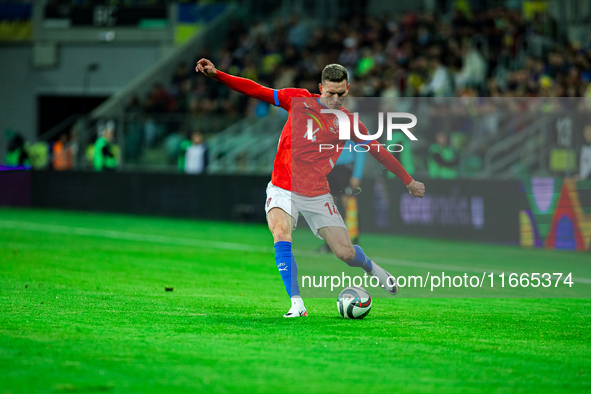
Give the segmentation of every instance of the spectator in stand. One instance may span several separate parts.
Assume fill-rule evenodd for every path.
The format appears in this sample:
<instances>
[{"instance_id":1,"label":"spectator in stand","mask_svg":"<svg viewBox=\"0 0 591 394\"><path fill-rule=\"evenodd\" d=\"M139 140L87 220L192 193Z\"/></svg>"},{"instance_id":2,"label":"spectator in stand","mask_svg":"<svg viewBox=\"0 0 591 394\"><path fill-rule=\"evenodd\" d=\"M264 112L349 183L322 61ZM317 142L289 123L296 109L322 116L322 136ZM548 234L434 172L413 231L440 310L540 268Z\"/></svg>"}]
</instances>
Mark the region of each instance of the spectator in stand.
<instances>
[{"instance_id":1,"label":"spectator in stand","mask_svg":"<svg viewBox=\"0 0 591 394\"><path fill-rule=\"evenodd\" d=\"M177 155L177 168L179 173L185 173L185 162L187 149L193 144L186 130L182 129L178 131L178 136L182 139L179 145L176 153Z\"/></svg>"},{"instance_id":2,"label":"spectator in stand","mask_svg":"<svg viewBox=\"0 0 591 394\"><path fill-rule=\"evenodd\" d=\"M424 93L429 96L438 97L451 97L455 95L455 85L453 79L453 77L447 68L443 63L441 55L435 54L430 58L430 67L432 74L431 78L424 89Z\"/></svg>"},{"instance_id":3,"label":"spectator in stand","mask_svg":"<svg viewBox=\"0 0 591 394\"><path fill-rule=\"evenodd\" d=\"M206 173L209 160L209 152L207 144L204 140L203 134L199 131L194 131L191 135L191 144L189 145L183 144L186 146L184 164L184 172L188 174L204 174Z\"/></svg>"},{"instance_id":4,"label":"spectator in stand","mask_svg":"<svg viewBox=\"0 0 591 394\"><path fill-rule=\"evenodd\" d=\"M430 178L453 179L458 177L459 159L457 153L448 143L448 137L446 133L442 132L437 132L435 143L429 147L428 156L428 170Z\"/></svg>"},{"instance_id":5,"label":"spectator in stand","mask_svg":"<svg viewBox=\"0 0 591 394\"><path fill-rule=\"evenodd\" d=\"M53 144L53 157L52 164L54 170L59 171L71 170L73 167L73 152L70 145L68 141L68 136L66 133L62 133L59 138L60 139Z\"/></svg>"},{"instance_id":6,"label":"spectator in stand","mask_svg":"<svg viewBox=\"0 0 591 394\"><path fill-rule=\"evenodd\" d=\"M458 87L461 88L465 87L477 89L479 91L484 91L487 73L487 65L485 60L479 50L479 46L473 46L465 42L462 49L463 55L462 68L456 79Z\"/></svg>"},{"instance_id":7,"label":"spectator in stand","mask_svg":"<svg viewBox=\"0 0 591 394\"><path fill-rule=\"evenodd\" d=\"M31 164L24 139L20 133L16 133L8 142L6 155L5 160L5 164L8 166L30 166Z\"/></svg>"},{"instance_id":8,"label":"spectator in stand","mask_svg":"<svg viewBox=\"0 0 591 394\"><path fill-rule=\"evenodd\" d=\"M587 124L584 128L583 137L584 137L584 141L581 147L580 153L579 174L578 179L582 180L591 179L591 124Z\"/></svg>"},{"instance_id":9,"label":"spectator in stand","mask_svg":"<svg viewBox=\"0 0 591 394\"><path fill-rule=\"evenodd\" d=\"M117 166L117 160L112 142L114 138L114 128L115 126L113 121L108 121L102 128L99 133L99 137L94 146L94 157L93 162L95 171L114 171Z\"/></svg>"}]
</instances>

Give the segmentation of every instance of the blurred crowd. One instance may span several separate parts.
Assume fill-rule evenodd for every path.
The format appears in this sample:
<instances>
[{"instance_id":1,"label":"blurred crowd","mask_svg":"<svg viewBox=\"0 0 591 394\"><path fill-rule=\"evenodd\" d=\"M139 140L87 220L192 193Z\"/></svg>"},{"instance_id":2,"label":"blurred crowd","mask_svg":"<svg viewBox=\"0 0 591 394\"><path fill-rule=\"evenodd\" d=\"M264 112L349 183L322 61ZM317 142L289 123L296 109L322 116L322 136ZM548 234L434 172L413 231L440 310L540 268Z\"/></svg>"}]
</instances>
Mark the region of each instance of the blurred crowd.
<instances>
[{"instance_id":1,"label":"blurred crowd","mask_svg":"<svg viewBox=\"0 0 591 394\"><path fill-rule=\"evenodd\" d=\"M319 77L324 66L330 63L340 63L348 69L351 81L350 96L394 98L403 97L591 97L591 46L590 42L572 43L567 41L556 21L546 13L539 13L526 18L521 10L498 7L476 12L457 11L449 18L426 12L410 12L393 16L386 14L376 17L353 13L327 25L294 15L287 19L245 22L235 21L229 26L226 39L204 48L195 56L195 61L203 57L211 59L219 70L250 79L272 88L301 87L318 94ZM140 150L161 142L170 147L168 161L172 163L187 152L181 148L193 139L192 132L207 124L206 135L212 133L211 122L214 117L235 121L246 116L264 117L269 111L269 105L234 92L217 82L196 73L193 64L179 63L166 84L156 83L144 97L132 96L126 106L125 157L132 159L140 156ZM448 161L457 167L457 159L453 157ZM511 128L517 133L525 124ZM438 144L434 134L428 142ZM449 119L449 113L443 110L444 117ZM461 132L467 125L454 129ZM485 105L477 110L486 111ZM457 150L466 145L456 145Z\"/></svg>"},{"instance_id":2,"label":"blurred crowd","mask_svg":"<svg viewBox=\"0 0 591 394\"><path fill-rule=\"evenodd\" d=\"M521 10L494 8L473 13L456 11L451 20L440 18L436 14L411 12L393 17L386 15L375 17L356 15L341 18L333 27L320 25L312 20L293 15L288 20L278 19L264 23L256 20L248 26L238 20L231 25L227 40L213 51L206 47L194 59L205 57L211 59L219 70L250 79L272 88L301 87L318 94L319 75L326 64L339 63L348 69L351 80L350 97L576 97L591 96L589 85L591 78L591 46L587 43L575 45L566 41L553 18L544 12L525 18ZM215 114L226 117L231 115L263 117L269 112L269 105L236 93L215 81L194 72L194 64L179 63L168 84L155 84L145 98L133 97L126 110L135 114L183 114L196 119ZM482 167L482 157L492 138L503 137L495 132L483 137L482 149L474 151L478 160L475 171ZM463 141L455 146L457 152L465 147L467 134L461 131L467 127L457 127L449 137L451 141ZM430 145L420 146L417 154L427 157L438 143L435 135L427 135ZM143 130L144 141L151 141L153 133L149 120ZM448 164L437 163L458 169L457 153ZM485 117L492 118L484 105L477 109ZM513 127L513 133L526 127L526 123ZM517 102L511 102L514 111L522 111Z\"/></svg>"},{"instance_id":3,"label":"blurred crowd","mask_svg":"<svg viewBox=\"0 0 591 394\"><path fill-rule=\"evenodd\" d=\"M48 0L46 4L53 6L64 5L87 6L101 5L120 6L142 6L167 5L171 3L170 1L162 0ZM208 0L175 0L176 3L209 3L214 1Z\"/></svg>"},{"instance_id":4,"label":"blurred crowd","mask_svg":"<svg viewBox=\"0 0 591 394\"><path fill-rule=\"evenodd\" d=\"M580 97L590 94L588 89L591 78L591 46L587 44L576 47L560 38L556 20L543 12L527 21L520 10L495 8L470 14L457 11L450 23L445 23L432 13L407 13L394 18L387 15L378 18L357 16L339 21L335 27L320 26L294 15L287 22L279 19L269 23L255 22L248 26L236 21L220 53L212 54L207 48L198 57L210 57L220 70L254 80L272 88L301 87L316 93L319 75L326 64L338 62L347 68L352 78L352 97L441 97L462 96L507 97ZM215 113L253 113L262 109L217 83L196 75L192 65L179 64L168 86L156 85L140 105L148 112Z\"/></svg>"}]
</instances>

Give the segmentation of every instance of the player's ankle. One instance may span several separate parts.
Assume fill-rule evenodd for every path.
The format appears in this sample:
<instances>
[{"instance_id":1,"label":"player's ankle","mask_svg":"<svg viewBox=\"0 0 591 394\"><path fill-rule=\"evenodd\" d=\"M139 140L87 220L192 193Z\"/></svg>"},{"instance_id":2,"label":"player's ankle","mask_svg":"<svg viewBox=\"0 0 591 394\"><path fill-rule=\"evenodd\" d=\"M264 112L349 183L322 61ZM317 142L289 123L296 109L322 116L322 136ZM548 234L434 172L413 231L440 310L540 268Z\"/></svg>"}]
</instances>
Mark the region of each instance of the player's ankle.
<instances>
[{"instance_id":1,"label":"player's ankle","mask_svg":"<svg viewBox=\"0 0 591 394\"><path fill-rule=\"evenodd\" d=\"M374 262L372 260L372 266L370 270L365 272L368 272L368 274L375 275L377 272L381 267Z\"/></svg>"}]
</instances>

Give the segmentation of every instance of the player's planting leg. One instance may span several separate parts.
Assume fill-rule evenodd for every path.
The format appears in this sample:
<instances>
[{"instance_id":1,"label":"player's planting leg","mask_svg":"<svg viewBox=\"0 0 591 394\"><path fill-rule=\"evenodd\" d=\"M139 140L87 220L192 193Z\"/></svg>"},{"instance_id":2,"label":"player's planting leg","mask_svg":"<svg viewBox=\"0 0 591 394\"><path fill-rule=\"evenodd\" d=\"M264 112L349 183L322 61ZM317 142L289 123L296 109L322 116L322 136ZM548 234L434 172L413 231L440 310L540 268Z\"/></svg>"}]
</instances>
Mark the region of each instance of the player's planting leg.
<instances>
[{"instance_id":1,"label":"player's planting leg","mask_svg":"<svg viewBox=\"0 0 591 394\"><path fill-rule=\"evenodd\" d=\"M268 211L267 218L268 224L274 238L275 259L278 270L281 275L285 287L291 301L291 309L283 316L287 318L307 316L307 312L300 294L299 286L297 277L298 273L297 265L292 250L292 244L291 231L295 224L294 219L281 208L273 208Z\"/></svg>"},{"instance_id":2,"label":"player's planting leg","mask_svg":"<svg viewBox=\"0 0 591 394\"><path fill-rule=\"evenodd\" d=\"M282 278L287 292L290 297L292 304L291 308L283 317L294 317L307 316L307 312L302 299L301 300L298 281L297 277L298 273L297 264L293 255L291 242L283 241L275 242L275 258L278 270Z\"/></svg>"}]
</instances>

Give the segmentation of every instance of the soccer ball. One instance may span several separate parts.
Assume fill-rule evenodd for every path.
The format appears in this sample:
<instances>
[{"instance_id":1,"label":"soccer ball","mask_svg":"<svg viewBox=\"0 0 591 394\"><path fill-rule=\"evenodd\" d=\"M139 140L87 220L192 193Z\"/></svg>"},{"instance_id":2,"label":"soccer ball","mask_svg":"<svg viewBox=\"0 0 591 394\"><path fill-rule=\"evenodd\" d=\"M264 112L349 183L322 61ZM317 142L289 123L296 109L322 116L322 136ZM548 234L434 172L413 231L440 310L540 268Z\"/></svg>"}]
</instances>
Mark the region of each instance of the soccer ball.
<instances>
[{"instance_id":1,"label":"soccer ball","mask_svg":"<svg viewBox=\"0 0 591 394\"><path fill-rule=\"evenodd\" d=\"M371 298L368 292L364 289L360 287L348 287L342 290L337 299L337 308L339 312L344 318L361 319L365 317L370 311L372 304Z\"/></svg>"}]
</instances>

